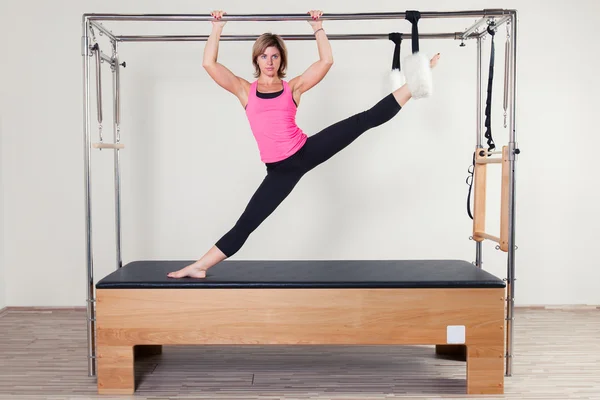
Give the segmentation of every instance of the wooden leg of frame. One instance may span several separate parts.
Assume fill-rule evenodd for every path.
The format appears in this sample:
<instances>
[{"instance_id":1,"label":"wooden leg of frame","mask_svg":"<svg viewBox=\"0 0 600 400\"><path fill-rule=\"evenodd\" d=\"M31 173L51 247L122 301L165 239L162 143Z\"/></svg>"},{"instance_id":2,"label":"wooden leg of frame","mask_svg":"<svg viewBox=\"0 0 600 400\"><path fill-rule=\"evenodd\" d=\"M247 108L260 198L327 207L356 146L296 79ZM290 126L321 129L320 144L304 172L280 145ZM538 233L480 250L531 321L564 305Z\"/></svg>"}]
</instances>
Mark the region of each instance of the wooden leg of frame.
<instances>
[{"instance_id":1,"label":"wooden leg of frame","mask_svg":"<svg viewBox=\"0 0 600 400\"><path fill-rule=\"evenodd\" d=\"M99 346L98 351L98 360L97 381L99 394L109 394L113 395L120 394L133 394L135 390L134 355L133 346Z\"/></svg>"},{"instance_id":2,"label":"wooden leg of frame","mask_svg":"<svg viewBox=\"0 0 600 400\"><path fill-rule=\"evenodd\" d=\"M488 347L476 346L467 346L467 394L504 394L504 389L503 347Z\"/></svg>"}]
</instances>

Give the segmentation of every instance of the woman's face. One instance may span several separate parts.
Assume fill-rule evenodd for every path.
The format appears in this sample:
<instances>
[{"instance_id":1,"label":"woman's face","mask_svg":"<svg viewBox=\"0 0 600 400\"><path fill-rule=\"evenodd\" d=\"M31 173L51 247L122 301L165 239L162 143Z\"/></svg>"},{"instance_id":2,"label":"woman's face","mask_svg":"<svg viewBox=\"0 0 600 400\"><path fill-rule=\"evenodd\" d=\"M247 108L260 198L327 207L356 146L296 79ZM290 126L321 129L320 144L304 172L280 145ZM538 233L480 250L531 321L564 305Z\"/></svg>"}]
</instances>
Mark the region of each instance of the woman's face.
<instances>
[{"instance_id":1,"label":"woman's face","mask_svg":"<svg viewBox=\"0 0 600 400\"><path fill-rule=\"evenodd\" d=\"M279 69L281 62L281 57L280 52L278 48L274 46L265 49L264 53L258 56L256 60L259 66L261 73L261 75L265 75L269 77L277 77Z\"/></svg>"}]
</instances>

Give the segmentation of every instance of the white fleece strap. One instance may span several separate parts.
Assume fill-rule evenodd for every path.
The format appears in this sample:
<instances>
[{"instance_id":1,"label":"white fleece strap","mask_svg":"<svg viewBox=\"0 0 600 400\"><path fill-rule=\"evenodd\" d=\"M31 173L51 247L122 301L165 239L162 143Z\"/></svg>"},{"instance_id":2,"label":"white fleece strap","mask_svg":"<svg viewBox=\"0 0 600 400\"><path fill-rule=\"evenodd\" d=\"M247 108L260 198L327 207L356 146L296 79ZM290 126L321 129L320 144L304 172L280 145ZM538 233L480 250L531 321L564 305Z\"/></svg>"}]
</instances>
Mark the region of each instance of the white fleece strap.
<instances>
[{"instance_id":1,"label":"white fleece strap","mask_svg":"<svg viewBox=\"0 0 600 400\"><path fill-rule=\"evenodd\" d=\"M404 60L404 74L406 78L406 82L413 98L417 99L429 97L432 93L433 88L432 75L429 58L426 55L420 52L419 52L408 55Z\"/></svg>"}]
</instances>

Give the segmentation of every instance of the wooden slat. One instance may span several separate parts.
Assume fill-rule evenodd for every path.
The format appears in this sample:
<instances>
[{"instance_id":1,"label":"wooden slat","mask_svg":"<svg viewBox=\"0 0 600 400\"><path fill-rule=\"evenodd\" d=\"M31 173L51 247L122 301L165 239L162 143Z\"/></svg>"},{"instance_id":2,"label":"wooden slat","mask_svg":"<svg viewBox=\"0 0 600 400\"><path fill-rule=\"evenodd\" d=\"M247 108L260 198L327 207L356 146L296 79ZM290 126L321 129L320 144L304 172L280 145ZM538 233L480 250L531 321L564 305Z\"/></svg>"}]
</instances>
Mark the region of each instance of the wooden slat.
<instances>
[{"instance_id":1,"label":"wooden slat","mask_svg":"<svg viewBox=\"0 0 600 400\"><path fill-rule=\"evenodd\" d=\"M124 144L120 143L94 143L93 142L92 147L96 149L123 149L125 148Z\"/></svg>"},{"instance_id":2,"label":"wooden slat","mask_svg":"<svg viewBox=\"0 0 600 400\"><path fill-rule=\"evenodd\" d=\"M500 164L502 163L502 159L500 158L483 157L476 160L476 164Z\"/></svg>"},{"instance_id":3,"label":"wooden slat","mask_svg":"<svg viewBox=\"0 0 600 400\"><path fill-rule=\"evenodd\" d=\"M500 238L496 236L488 234L484 232L475 232L475 236L476 236L479 238L493 241L497 243L501 242L500 241Z\"/></svg>"},{"instance_id":4,"label":"wooden slat","mask_svg":"<svg viewBox=\"0 0 600 400\"><path fill-rule=\"evenodd\" d=\"M487 164L483 163L477 163L477 161L487 157L479 155L480 148L476 148L476 165L474 166L473 187L473 240L480 242L484 240L484 238L477 236L477 232L485 232L486 220L486 196L487 174Z\"/></svg>"}]
</instances>

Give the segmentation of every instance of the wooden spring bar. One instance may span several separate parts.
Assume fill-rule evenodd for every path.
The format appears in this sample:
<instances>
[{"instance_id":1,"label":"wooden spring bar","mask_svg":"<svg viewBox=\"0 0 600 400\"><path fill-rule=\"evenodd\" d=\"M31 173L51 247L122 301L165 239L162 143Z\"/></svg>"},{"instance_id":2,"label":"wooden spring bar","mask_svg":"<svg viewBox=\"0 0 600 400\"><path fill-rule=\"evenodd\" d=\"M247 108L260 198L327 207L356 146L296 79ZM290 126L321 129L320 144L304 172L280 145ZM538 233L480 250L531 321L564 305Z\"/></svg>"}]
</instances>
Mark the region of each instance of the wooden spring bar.
<instances>
[{"instance_id":1,"label":"wooden spring bar","mask_svg":"<svg viewBox=\"0 0 600 400\"><path fill-rule=\"evenodd\" d=\"M105 143L99 142L101 143L95 143L91 146L96 149L125 149L124 144L120 143Z\"/></svg>"},{"instance_id":2,"label":"wooden spring bar","mask_svg":"<svg viewBox=\"0 0 600 400\"><path fill-rule=\"evenodd\" d=\"M498 243L501 251L508 252L508 226L509 184L509 171L508 146L503 146L501 152L489 152L479 148L476 149L476 157L474 171L474 203L473 226L473 240L480 242L487 239ZM501 202L500 219L500 237L495 236L485 232L486 200L487 164L502 164ZM493 158L489 155L502 154L502 158Z\"/></svg>"}]
</instances>

